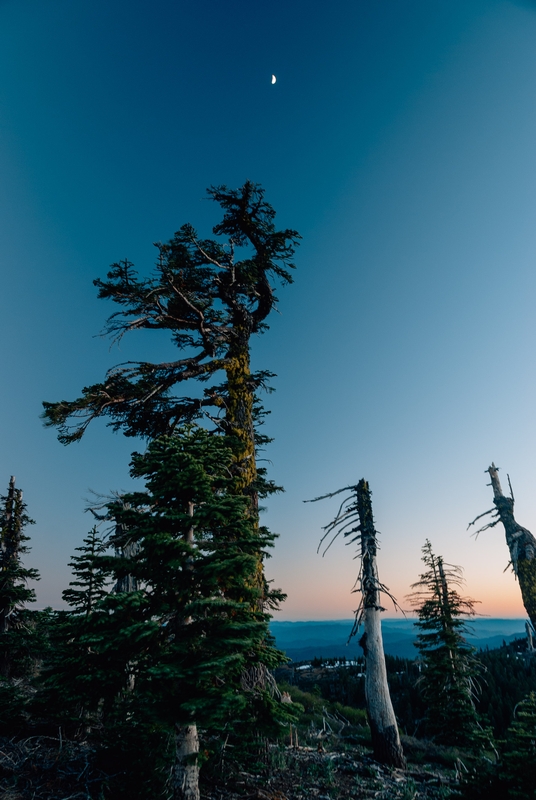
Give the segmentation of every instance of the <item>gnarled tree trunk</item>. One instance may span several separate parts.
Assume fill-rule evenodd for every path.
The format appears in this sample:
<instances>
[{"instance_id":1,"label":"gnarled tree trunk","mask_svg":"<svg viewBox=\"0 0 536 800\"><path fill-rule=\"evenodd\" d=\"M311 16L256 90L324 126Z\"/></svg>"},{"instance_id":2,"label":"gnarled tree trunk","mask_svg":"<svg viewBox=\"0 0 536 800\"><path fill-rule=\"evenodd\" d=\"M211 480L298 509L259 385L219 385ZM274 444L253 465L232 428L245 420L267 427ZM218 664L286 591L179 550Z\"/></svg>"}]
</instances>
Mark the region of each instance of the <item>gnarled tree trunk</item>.
<instances>
[{"instance_id":1,"label":"gnarled tree trunk","mask_svg":"<svg viewBox=\"0 0 536 800\"><path fill-rule=\"evenodd\" d=\"M499 479L497 467L493 463L488 469L494 494L494 503L498 519L503 523L512 566L520 586L524 606L531 621L532 626L536 631L536 540L532 533L517 523L513 515L514 498L504 496Z\"/></svg>"}]
</instances>

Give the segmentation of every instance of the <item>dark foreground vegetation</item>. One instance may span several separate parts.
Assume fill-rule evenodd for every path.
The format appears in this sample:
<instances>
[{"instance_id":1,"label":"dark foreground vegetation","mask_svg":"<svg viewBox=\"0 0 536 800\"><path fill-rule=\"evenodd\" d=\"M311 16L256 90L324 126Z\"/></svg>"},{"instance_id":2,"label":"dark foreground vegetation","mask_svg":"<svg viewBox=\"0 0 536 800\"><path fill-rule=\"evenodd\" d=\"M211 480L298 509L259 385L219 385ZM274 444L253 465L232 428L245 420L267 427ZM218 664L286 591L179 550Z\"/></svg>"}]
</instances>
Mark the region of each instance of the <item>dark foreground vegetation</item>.
<instances>
[{"instance_id":1,"label":"dark foreground vegetation","mask_svg":"<svg viewBox=\"0 0 536 800\"><path fill-rule=\"evenodd\" d=\"M477 708L495 733L489 744L479 749L442 745L419 735L419 723L426 711L419 688L419 662L386 656L389 686L401 732L401 740L407 762L406 770L393 769L374 761L363 690L363 663L346 664L341 659L315 660L311 663L286 665L275 670L283 706L293 710L293 722L280 723L271 735L258 735L249 726L212 733L201 731L202 749L200 797L215 800L254 798L261 800L300 800L307 797L330 798L427 798L534 797L536 765L536 660L527 653L527 640L519 639L498 649L478 653L478 659L484 665L483 690ZM108 723L108 730L96 714L92 725L59 725L42 715L40 668L34 664L33 674L0 682L0 796L9 800L46 800L167 797L174 755L173 741L165 730L140 730L123 719ZM41 645L45 640L43 628L52 624L50 613L41 628Z\"/></svg>"}]
</instances>

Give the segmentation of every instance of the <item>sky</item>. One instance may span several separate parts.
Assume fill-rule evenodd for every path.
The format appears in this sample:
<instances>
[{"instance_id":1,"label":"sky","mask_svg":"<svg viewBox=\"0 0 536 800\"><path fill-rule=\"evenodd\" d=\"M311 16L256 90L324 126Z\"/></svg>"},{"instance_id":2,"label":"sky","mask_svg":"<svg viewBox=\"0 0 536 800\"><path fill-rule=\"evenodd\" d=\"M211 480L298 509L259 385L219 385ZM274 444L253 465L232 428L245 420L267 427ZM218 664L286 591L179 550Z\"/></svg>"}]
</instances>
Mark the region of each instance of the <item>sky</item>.
<instances>
[{"instance_id":1,"label":"sky","mask_svg":"<svg viewBox=\"0 0 536 800\"><path fill-rule=\"evenodd\" d=\"M296 259L295 284L278 290L279 306L267 333L253 341L253 367L276 372L266 431L275 439L266 452L271 477L287 491L268 500L264 521L280 535L266 574L289 595L278 620L349 618L358 601L352 591L358 567L354 551L337 540L323 558L317 551L323 527L337 510L335 500L306 505L302 501L368 479L380 541L379 574L401 605L422 570L421 549L427 537L445 561L464 567L467 594L481 602L479 613L497 617L525 617L500 525L474 538L466 524L493 505L486 469L493 460L512 479L518 522L536 533L536 271L536 2L507 0L273 0L269 3L247 0L93 0L88 4L65 0L0 0L0 265L2 280L0 324L0 493L14 474L35 521L27 564L39 568L38 607L59 606L69 578L68 561L93 522L85 508L94 495L130 489L129 453L144 446L94 422L81 442L64 448L40 419L42 400L75 399L83 386L100 381L109 367L128 359L167 359L172 345L153 332L134 334L115 347L98 335L113 307L97 299L92 279L105 276L109 264L127 257L146 275L155 261L154 241L166 241L186 221L208 237L219 210L204 197L207 186L259 181L277 212L276 225L298 229L303 238Z\"/></svg>"}]
</instances>

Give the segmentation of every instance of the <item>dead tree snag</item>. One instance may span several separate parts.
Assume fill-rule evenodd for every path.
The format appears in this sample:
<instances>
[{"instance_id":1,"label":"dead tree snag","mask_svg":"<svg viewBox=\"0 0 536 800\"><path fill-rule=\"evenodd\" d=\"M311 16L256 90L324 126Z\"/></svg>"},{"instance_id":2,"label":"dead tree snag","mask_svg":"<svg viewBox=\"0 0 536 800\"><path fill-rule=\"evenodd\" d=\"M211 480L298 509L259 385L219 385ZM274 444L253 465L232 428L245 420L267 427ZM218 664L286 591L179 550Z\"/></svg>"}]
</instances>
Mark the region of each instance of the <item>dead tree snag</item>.
<instances>
[{"instance_id":1,"label":"dead tree snag","mask_svg":"<svg viewBox=\"0 0 536 800\"><path fill-rule=\"evenodd\" d=\"M379 580L377 566L377 534L374 524L370 491L367 480L361 479L357 486L351 486L314 500L324 499L346 491L350 492L341 505L335 519L324 528L325 532L320 544L331 534L334 534L326 550L341 532L347 537L356 534L349 542L358 542L361 565L354 591L361 593L361 599L356 613L354 626L350 634L350 638L357 633L362 623L365 629L359 643L363 650L365 661L365 689L367 712L371 732L374 757L379 762L404 769L406 763L400 741L397 723L393 709L388 686L381 627L381 593L385 593L394 601L388 590Z\"/></svg>"},{"instance_id":2,"label":"dead tree snag","mask_svg":"<svg viewBox=\"0 0 536 800\"><path fill-rule=\"evenodd\" d=\"M489 473L494 496L494 508L478 516L470 523L469 528L479 519L491 513L492 521L478 529L477 534L502 522L504 527L506 539L510 554L510 563L520 586L523 603L531 622L532 626L536 631L536 540L530 531L518 524L514 517L514 496L510 485L510 497L504 496L498 474L498 469L493 462L486 471Z\"/></svg>"}]
</instances>

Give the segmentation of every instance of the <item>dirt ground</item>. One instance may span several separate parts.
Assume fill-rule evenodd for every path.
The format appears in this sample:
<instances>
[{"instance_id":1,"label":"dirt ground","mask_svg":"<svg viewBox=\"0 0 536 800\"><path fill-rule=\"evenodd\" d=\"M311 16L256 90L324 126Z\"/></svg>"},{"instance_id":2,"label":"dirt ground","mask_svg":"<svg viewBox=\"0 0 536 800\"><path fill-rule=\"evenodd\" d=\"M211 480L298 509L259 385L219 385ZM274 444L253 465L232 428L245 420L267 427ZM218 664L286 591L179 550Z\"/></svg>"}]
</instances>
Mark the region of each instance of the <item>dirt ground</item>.
<instances>
[{"instance_id":1,"label":"dirt ground","mask_svg":"<svg viewBox=\"0 0 536 800\"><path fill-rule=\"evenodd\" d=\"M409 764L406 770L389 769L373 761L363 748L356 748L351 751L322 753L315 752L310 748L272 748L268 755L266 768L255 773L239 772L235 775L228 775L224 782L216 780L211 784L204 784L202 792L203 800L304 800L309 797L318 800L348 800L352 798L377 798L381 800L429 800L456 797L458 781L457 769L449 770L442 766Z\"/></svg>"},{"instance_id":2,"label":"dirt ground","mask_svg":"<svg viewBox=\"0 0 536 800\"><path fill-rule=\"evenodd\" d=\"M414 763L410 760L406 771L390 769L375 762L366 747L358 746L318 753L314 748L269 745L251 772L241 771L231 765L225 765L210 775L202 774L201 800L349 800L353 798L377 798L381 800L444 800L457 795L458 777L456 766L452 770L441 764ZM104 777L92 765L92 751L87 745L38 736L21 740L5 739L0 740L0 797L4 800L87 800L100 795L99 788ZM412 743L407 741L406 752L411 751ZM422 760L422 753L416 752L417 760Z\"/></svg>"}]
</instances>

